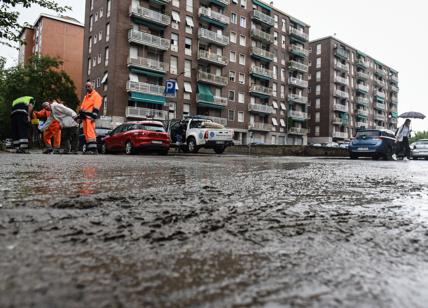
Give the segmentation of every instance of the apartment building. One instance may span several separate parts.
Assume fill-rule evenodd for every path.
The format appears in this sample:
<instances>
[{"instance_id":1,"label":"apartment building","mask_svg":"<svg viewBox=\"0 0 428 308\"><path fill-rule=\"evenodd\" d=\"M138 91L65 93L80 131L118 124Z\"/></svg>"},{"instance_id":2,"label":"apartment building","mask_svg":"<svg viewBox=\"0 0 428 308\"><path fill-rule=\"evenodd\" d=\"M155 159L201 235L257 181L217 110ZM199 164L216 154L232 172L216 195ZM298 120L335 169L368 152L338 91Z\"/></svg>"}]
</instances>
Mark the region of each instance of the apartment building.
<instances>
[{"instance_id":1,"label":"apartment building","mask_svg":"<svg viewBox=\"0 0 428 308\"><path fill-rule=\"evenodd\" d=\"M48 56L61 59L63 62L62 68L72 79L76 88L76 94L80 99L82 92L83 64L83 49L84 27L78 20L64 16L53 16L45 14L41 14L32 27L24 27L19 35L22 42L19 49L18 64L22 65L28 63L29 58L36 55Z\"/></svg>"},{"instance_id":2,"label":"apartment building","mask_svg":"<svg viewBox=\"0 0 428 308\"><path fill-rule=\"evenodd\" d=\"M310 73L309 82L310 122L309 143L315 143L342 142L348 140L354 136L357 128L361 127L372 128L383 128L395 130L397 126L398 84L398 72L364 53L333 37L328 37L310 42Z\"/></svg>"},{"instance_id":3,"label":"apartment building","mask_svg":"<svg viewBox=\"0 0 428 308\"><path fill-rule=\"evenodd\" d=\"M307 143L308 63L308 25L259 0L148 0L136 1L86 0L84 63L84 80L93 81L104 100L102 115L103 126L113 122L151 118L163 121L188 115L203 115L234 130L236 143L262 142L269 144L303 144ZM175 97L164 96L165 80L177 80L178 91Z\"/></svg>"}]
</instances>

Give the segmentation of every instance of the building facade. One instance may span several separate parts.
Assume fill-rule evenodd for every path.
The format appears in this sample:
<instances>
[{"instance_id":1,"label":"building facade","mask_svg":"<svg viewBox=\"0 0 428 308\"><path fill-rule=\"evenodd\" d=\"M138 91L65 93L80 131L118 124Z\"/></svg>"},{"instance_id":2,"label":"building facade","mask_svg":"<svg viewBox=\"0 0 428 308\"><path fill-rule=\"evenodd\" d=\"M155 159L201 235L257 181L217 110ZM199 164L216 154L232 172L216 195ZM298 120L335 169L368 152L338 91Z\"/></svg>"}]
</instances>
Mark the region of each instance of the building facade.
<instances>
[{"instance_id":1,"label":"building facade","mask_svg":"<svg viewBox=\"0 0 428 308\"><path fill-rule=\"evenodd\" d=\"M35 23L33 27L24 27L21 32L20 38L24 43L20 45L18 61L20 65L27 63L30 57L37 55L48 56L60 59L63 61L62 69L68 74L73 81L76 88L76 94L80 99L82 92L83 64L83 50L84 26L75 19L63 16L60 17L41 14Z\"/></svg>"},{"instance_id":2,"label":"building facade","mask_svg":"<svg viewBox=\"0 0 428 308\"><path fill-rule=\"evenodd\" d=\"M307 143L308 63L308 25L259 0L146 0L138 1L86 0L84 62L84 81L93 81L104 100L101 120L104 124L149 118L165 121L189 115L202 115L235 130L235 141L239 143L260 142L270 144L303 144ZM175 97L165 97L164 92L165 80L177 80L178 91Z\"/></svg>"},{"instance_id":3,"label":"building facade","mask_svg":"<svg viewBox=\"0 0 428 308\"><path fill-rule=\"evenodd\" d=\"M398 72L358 50L332 37L329 37L310 42L310 75L309 80L310 122L309 143L345 142L354 136L358 127L396 129L397 125L398 85Z\"/></svg>"}]
</instances>

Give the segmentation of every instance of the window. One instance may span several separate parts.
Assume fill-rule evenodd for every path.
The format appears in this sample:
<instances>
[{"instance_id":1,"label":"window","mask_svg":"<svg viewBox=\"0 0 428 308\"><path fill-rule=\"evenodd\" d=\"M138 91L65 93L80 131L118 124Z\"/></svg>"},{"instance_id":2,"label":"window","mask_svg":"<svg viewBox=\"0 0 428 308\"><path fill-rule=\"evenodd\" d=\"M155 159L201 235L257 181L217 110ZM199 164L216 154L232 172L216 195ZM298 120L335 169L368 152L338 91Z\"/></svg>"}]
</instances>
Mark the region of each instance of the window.
<instances>
[{"instance_id":1,"label":"window","mask_svg":"<svg viewBox=\"0 0 428 308\"><path fill-rule=\"evenodd\" d=\"M246 18L242 16L240 18L240 26L244 28L246 28Z\"/></svg>"},{"instance_id":2,"label":"window","mask_svg":"<svg viewBox=\"0 0 428 308\"><path fill-rule=\"evenodd\" d=\"M277 28L278 28L278 23L279 19L277 15L274 15L274 27Z\"/></svg>"},{"instance_id":3,"label":"window","mask_svg":"<svg viewBox=\"0 0 428 308\"><path fill-rule=\"evenodd\" d=\"M245 59L245 55L241 54L239 56L239 64L241 65L245 65L245 61L246 63Z\"/></svg>"},{"instance_id":4,"label":"window","mask_svg":"<svg viewBox=\"0 0 428 308\"><path fill-rule=\"evenodd\" d=\"M243 8L247 8L247 0L241 0L241 7Z\"/></svg>"},{"instance_id":5,"label":"window","mask_svg":"<svg viewBox=\"0 0 428 308\"><path fill-rule=\"evenodd\" d=\"M96 87L99 88L101 83L99 82L101 81L99 77L98 77L96 81Z\"/></svg>"},{"instance_id":6,"label":"window","mask_svg":"<svg viewBox=\"0 0 428 308\"><path fill-rule=\"evenodd\" d=\"M229 96L228 97L229 101L235 101L235 91L229 91Z\"/></svg>"},{"instance_id":7,"label":"window","mask_svg":"<svg viewBox=\"0 0 428 308\"><path fill-rule=\"evenodd\" d=\"M286 86L282 85L281 84L280 91L281 98L285 98L285 87Z\"/></svg>"},{"instance_id":8,"label":"window","mask_svg":"<svg viewBox=\"0 0 428 308\"><path fill-rule=\"evenodd\" d=\"M241 84L245 84L245 74L243 73L239 73L239 83Z\"/></svg>"},{"instance_id":9,"label":"window","mask_svg":"<svg viewBox=\"0 0 428 308\"><path fill-rule=\"evenodd\" d=\"M192 17L188 16L186 16L186 33L192 34L194 26L193 20Z\"/></svg>"},{"instance_id":10,"label":"window","mask_svg":"<svg viewBox=\"0 0 428 308\"><path fill-rule=\"evenodd\" d=\"M285 120L284 119L280 119L280 123L282 127L286 127Z\"/></svg>"},{"instance_id":11,"label":"window","mask_svg":"<svg viewBox=\"0 0 428 308\"><path fill-rule=\"evenodd\" d=\"M95 34L93 38L93 44L95 45L96 44L98 40L98 36Z\"/></svg>"},{"instance_id":12,"label":"window","mask_svg":"<svg viewBox=\"0 0 428 308\"><path fill-rule=\"evenodd\" d=\"M109 42L110 30L110 23L107 23L106 26L106 42Z\"/></svg>"},{"instance_id":13,"label":"window","mask_svg":"<svg viewBox=\"0 0 428 308\"><path fill-rule=\"evenodd\" d=\"M99 12L99 17L102 18L103 16L103 8L101 8Z\"/></svg>"},{"instance_id":14,"label":"window","mask_svg":"<svg viewBox=\"0 0 428 308\"><path fill-rule=\"evenodd\" d=\"M272 103L274 109L278 109L278 106L277 101L273 100Z\"/></svg>"},{"instance_id":15,"label":"window","mask_svg":"<svg viewBox=\"0 0 428 308\"><path fill-rule=\"evenodd\" d=\"M102 58L101 52L100 54L99 52L97 59L98 60L98 64L101 64Z\"/></svg>"},{"instance_id":16,"label":"window","mask_svg":"<svg viewBox=\"0 0 428 308\"><path fill-rule=\"evenodd\" d=\"M111 11L111 0L107 0L107 12L106 16L109 17L110 17Z\"/></svg>"},{"instance_id":17,"label":"window","mask_svg":"<svg viewBox=\"0 0 428 308\"><path fill-rule=\"evenodd\" d=\"M178 66L177 68L178 62L178 58L175 56L171 56L170 65L170 73L173 74L177 74L178 72Z\"/></svg>"},{"instance_id":18,"label":"window","mask_svg":"<svg viewBox=\"0 0 428 308\"><path fill-rule=\"evenodd\" d=\"M192 87L190 82L184 82L184 91L187 93L192 93Z\"/></svg>"},{"instance_id":19,"label":"window","mask_svg":"<svg viewBox=\"0 0 428 308\"><path fill-rule=\"evenodd\" d=\"M185 60L184 75L186 77L191 77L191 61L187 60Z\"/></svg>"},{"instance_id":20,"label":"window","mask_svg":"<svg viewBox=\"0 0 428 308\"><path fill-rule=\"evenodd\" d=\"M278 43L278 34L275 30L274 35L274 45L276 45L277 47Z\"/></svg>"},{"instance_id":21,"label":"window","mask_svg":"<svg viewBox=\"0 0 428 308\"><path fill-rule=\"evenodd\" d=\"M109 47L105 48L105 66L108 66L109 60L109 48L107 48Z\"/></svg>"},{"instance_id":22,"label":"window","mask_svg":"<svg viewBox=\"0 0 428 308\"><path fill-rule=\"evenodd\" d=\"M183 115L188 115L190 112L190 105L185 103L184 105L183 103Z\"/></svg>"},{"instance_id":23,"label":"window","mask_svg":"<svg viewBox=\"0 0 428 308\"><path fill-rule=\"evenodd\" d=\"M273 67L272 73L273 71L273 78L276 79L277 79L277 67L275 64Z\"/></svg>"},{"instance_id":24,"label":"window","mask_svg":"<svg viewBox=\"0 0 428 308\"><path fill-rule=\"evenodd\" d=\"M316 80L317 82L321 81L321 71L317 71L316 74Z\"/></svg>"},{"instance_id":25,"label":"window","mask_svg":"<svg viewBox=\"0 0 428 308\"><path fill-rule=\"evenodd\" d=\"M178 34L174 33L171 33L171 50L177 52L178 50L179 42L179 38Z\"/></svg>"},{"instance_id":26,"label":"window","mask_svg":"<svg viewBox=\"0 0 428 308\"><path fill-rule=\"evenodd\" d=\"M108 100L106 95L103 99L103 114L104 116L107 114L108 104Z\"/></svg>"},{"instance_id":27,"label":"window","mask_svg":"<svg viewBox=\"0 0 428 308\"><path fill-rule=\"evenodd\" d=\"M315 136L319 136L320 134L320 127L319 126L315 126Z\"/></svg>"},{"instance_id":28,"label":"window","mask_svg":"<svg viewBox=\"0 0 428 308\"><path fill-rule=\"evenodd\" d=\"M90 5L90 9L93 10L94 0L91 0Z\"/></svg>"},{"instance_id":29,"label":"window","mask_svg":"<svg viewBox=\"0 0 428 308\"><path fill-rule=\"evenodd\" d=\"M186 37L185 40L185 55L187 55L191 56L192 54L192 39Z\"/></svg>"},{"instance_id":30,"label":"window","mask_svg":"<svg viewBox=\"0 0 428 308\"><path fill-rule=\"evenodd\" d=\"M102 35L103 37L102 32L103 31L100 31L98 37L98 41L101 41L102 39Z\"/></svg>"},{"instance_id":31,"label":"window","mask_svg":"<svg viewBox=\"0 0 428 308\"><path fill-rule=\"evenodd\" d=\"M321 55L321 44L317 44L316 47L316 55Z\"/></svg>"},{"instance_id":32,"label":"window","mask_svg":"<svg viewBox=\"0 0 428 308\"><path fill-rule=\"evenodd\" d=\"M321 85L316 85L316 95L320 95L321 91Z\"/></svg>"},{"instance_id":33,"label":"window","mask_svg":"<svg viewBox=\"0 0 428 308\"><path fill-rule=\"evenodd\" d=\"M286 23L285 19L282 19L282 31L285 32L286 32Z\"/></svg>"},{"instance_id":34,"label":"window","mask_svg":"<svg viewBox=\"0 0 428 308\"><path fill-rule=\"evenodd\" d=\"M230 53L230 62L236 62L236 52L232 51Z\"/></svg>"},{"instance_id":35,"label":"window","mask_svg":"<svg viewBox=\"0 0 428 308\"><path fill-rule=\"evenodd\" d=\"M320 98L316 98L316 103L315 108L318 109L320 108Z\"/></svg>"},{"instance_id":36,"label":"window","mask_svg":"<svg viewBox=\"0 0 428 308\"><path fill-rule=\"evenodd\" d=\"M316 61L316 68L321 68L321 58L317 58Z\"/></svg>"},{"instance_id":37,"label":"window","mask_svg":"<svg viewBox=\"0 0 428 308\"><path fill-rule=\"evenodd\" d=\"M88 70L87 74L88 72L88 78L91 73L91 58L89 58L88 61Z\"/></svg>"},{"instance_id":38,"label":"window","mask_svg":"<svg viewBox=\"0 0 428 308\"><path fill-rule=\"evenodd\" d=\"M238 103L245 103L245 94L240 92L239 94L238 92Z\"/></svg>"},{"instance_id":39,"label":"window","mask_svg":"<svg viewBox=\"0 0 428 308\"><path fill-rule=\"evenodd\" d=\"M277 119L273 117L272 119L272 123L274 126L278 126L278 124Z\"/></svg>"},{"instance_id":40,"label":"window","mask_svg":"<svg viewBox=\"0 0 428 308\"><path fill-rule=\"evenodd\" d=\"M105 72L105 73L101 81L101 84L105 84L107 82L108 78L108 72Z\"/></svg>"},{"instance_id":41,"label":"window","mask_svg":"<svg viewBox=\"0 0 428 308\"><path fill-rule=\"evenodd\" d=\"M238 111L238 122L243 123L244 121L244 112L240 111Z\"/></svg>"},{"instance_id":42,"label":"window","mask_svg":"<svg viewBox=\"0 0 428 308\"><path fill-rule=\"evenodd\" d=\"M229 71L229 80L232 82L234 82L236 78L236 73L233 71Z\"/></svg>"},{"instance_id":43,"label":"window","mask_svg":"<svg viewBox=\"0 0 428 308\"><path fill-rule=\"evenodd\" d=\"M318 122L316 123L320 122L320 112L316 112L315 115L315 122Z\"/></svg>"},{"instance_id":44,"label":"window","mask_svg":"<svg viewBox=\"0 0 428 308\"><path fill-rule=\"evenodd\" d=\"M286 37L285 35L281 35L281 46L284 50L286 47Z\"/></svg>"},{"instance_id":45,"label":"window","mask_svg":"<svg viewBox=\"0 0 428 308\"><path fill-rule=\"evenodd\" d=\"M231 15L231 23L236 24L237 24L237 14L233 13Z\"/></svg>"},{"instance_id":46,"label":"window","mask_svg":"<svg viewBox=\"0 0 428 308\"><path fill-rule=\"evenodd\" d=\"M278 84L274 83L272 85L272 90L273 96L277 96L277 85Z\"/></svg>"},{"instance_id":47,"label":"window","mask_svg":"<svg viewBox=\"0 0 428 308\"><path fill-rule=\"evenodd\" d=\"M242 46L246 46L246 37L244 35L240 35L240 45Z\"/></svg>"},{"instance_id":48,"label":"window","mask_svg":"<svg viewBox=\"0 0 428 308\"><path fill-rule=\"evenodd\" d=\"M93 28L93 16L90 16L89 24L89 28L91 32Z\"/></svg>"},{"instance_id":49,"label":"window","mask_svg":"<svg viewBox=\"0 0 428 308\"><path fill-rule=\"evenodd\" d=\"M173 11L171 12L172 16L172 28L174 29L178 29L179 27L179 22L181 21L180 17L179 12Z\"/></svg>"},{"instance_id":50,"label":"window","mask_svg":"<svg viewBox=\"0 0 428 308\"><path fill-rule=\"evenodd\" d=\"M186 0L186 10L191 13L193 13L193 0Z\"/></svg>"},{"instance_id":51,"label":"window","mask_svg":"<svg viewBox=\"0 0 428 308\"><path fill-rule=\"evenodd\" d=\"M96 13L95 14L94 22L97 22L98 20L98 12Z\"/></svg>"},{"instance_id":52,"label":"window","mask_svg":"<svg viewBox=\"0 0 428 308\"><path fill-rule=\"evenodd\" d=\"M286 111L286 107L284 103L282 102L280 103L281 109L281 110Z\"/></svg>"},{"instance_id":53,"label":"window","mask_svg":"<svg viewBox=\"0 0 428 308\"><path fill-rule=\"evenodd\" d=\"M89 37L89 41L88 46L89 44L88 48L88 52L91 53L92 49L92 37Z\"/></svg>"},{"instance_id":54,"label":"window","mask_svg":"<svg viewBox=\"0 0 428 308\"><path fill-rule=\"evenodd\" d=\"M172 0L172 5L178 8L179 8L179 4L181 4L179 2L181 1L178 0Z\"/></svg>"},{"instance_id":55,"label":"window","mask_svg":"<svg viewBox=\"0 0 428 308\"><path fill-rule=\"evenodd\" d=\"M230 32L230 42L235 43L237 42L237 34L234 32Z\"/></svg>"},{"instance_id":56,"label":"window","mask_svg":"<svg viewBox=\"0 0 428 308\"><path fill-rule=\"evenodd\" d=\"M286 71L283 67L281 70L281 81L284 82L285 82L286 75Z\"/></svg>"},{"instance_id":57,"label":"window","mask_svg":"<svg viewBox=\"0 0 428 308\"><path fill-rule=\"evenodd\" d=\"M228 121L232 121L233 123L235 114L234 110L228 110Z\"/></svg>"}]
</instances>

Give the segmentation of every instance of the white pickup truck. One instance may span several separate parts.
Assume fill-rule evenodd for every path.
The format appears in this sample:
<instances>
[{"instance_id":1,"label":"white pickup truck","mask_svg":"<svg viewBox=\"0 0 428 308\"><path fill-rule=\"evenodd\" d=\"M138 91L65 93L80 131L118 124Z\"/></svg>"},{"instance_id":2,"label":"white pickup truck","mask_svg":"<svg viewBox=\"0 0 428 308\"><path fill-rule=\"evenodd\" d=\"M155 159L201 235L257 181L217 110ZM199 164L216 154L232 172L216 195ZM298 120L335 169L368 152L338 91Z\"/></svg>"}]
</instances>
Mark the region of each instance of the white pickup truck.
<instances>
[{"instance_id":1,"label":"white pickup truck","mask_svg":"<svg viewBox=\"0 0 428 308\"><path fill-rule=\"evenodd\" d=\"M218 124L207 118L195 116L193 117L187 117L182 120L171 120L168 126L168 131L170 135L172 143L171 144L172 147L180 147L185 152L197 153L200 148L214 149L215 153L222 154L228 146L233 146L233 142L234 130L225 128L222 124Z\"/></svg>"}]
</instances>

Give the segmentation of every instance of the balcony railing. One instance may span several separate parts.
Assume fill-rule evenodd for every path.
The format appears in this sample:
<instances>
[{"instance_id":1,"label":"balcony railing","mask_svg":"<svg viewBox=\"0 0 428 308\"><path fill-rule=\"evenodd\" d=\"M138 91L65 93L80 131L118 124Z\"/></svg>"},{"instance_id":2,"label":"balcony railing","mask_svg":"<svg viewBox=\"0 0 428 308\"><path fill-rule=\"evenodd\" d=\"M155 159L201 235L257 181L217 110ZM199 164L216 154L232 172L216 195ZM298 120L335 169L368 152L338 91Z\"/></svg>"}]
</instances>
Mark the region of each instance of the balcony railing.
<instances>
[{"instance_id":1,"label":"balcony railing","mask_svg":"<svg viewBox=\"0 0 428 308\"><path fill-rule=\"evenodd\" d=\"M225 7L226 7L230 4L230 0L201 0L200 2L204 4L208 5L212 3L213 3L220 6Z\"/></svg>"},{"instance_id":2,"label":"balcony railing","mask_svg":"<svg viewBox=\"0 0 428 308\"><path fill-rule=\"evenodd\" d=\"M356 102L357 104L367 106L369 105L369 99L367 98L361 97L357 97Z\"/></svg>"},{"instance_id":3,"label":"balcony railing","mask_svg":"<svg viewBox=\"0 0 428 308\"><path fill-rule=\"evenodd\" d=\"M344 132L333 132L333 138L346 139L349 137L348 133Z\"/></svg>"},{"instance_id":4,"label":"balcony railing","mask_svg":"<svg viewBox=\"0 0 428 308\"><path fill-rule=\"evenodd\" d=\"M357 112L357 116L368 117L369 112L367 111L369 110L362 109L358 109Z\"/></svg>"},{"instance_id":5,"label":"balcony railing","mask_svg":"<svg viewBox=\"0 0 428 308\"><path fill-rule=\"evenodd\" d=\"M256 39L269 43L272 43L273 41L273 37L271 34L264 31L260 30L256 28L252 28L251 31L251 36Z\"/></svg>"},{"instance_id":6,"label":"balcony railing","mask_svg":"<svg viewBox=\"0 0 428 308\"><path fill-rule=\"evenodd\" d=\"M391 91L398 93L399 92L399 88L396 86L391 86Z\"/></svg>"},{"instance_id":7,"label":"balcony railing","mask_svg":"<svg viewBox=\"0 0 428 308\"><path fill-rule=\"evenodd\" d=\"M270 88L259 85L252 85L250 88L250 92L264 95L269 96L273 95L272 94L272 89Z\"/></svg>"},{"instance_id":8,"label":"balcony railing","mask_svg":"<svg viewBox=\"0 0 428 308\"><path fill-rule=\"evenodd\" d=\"M375 102L375 107L376 109L385 110L386 106L385 104L378 102L376 104Z\"/></svg>"},{"instance_id":9,"label":"balcony railing","mask_svg":"<svg viewBox=\"0 0 428 308\"><path fill-rule=\"evenodd\" d=\"M253 10L252 13L252 19L263 23L269 26L274 26L275 23L274 18L257 10Z\"/></svg>"},{"instance_id":10,"label":"balcony railing","mask_svg":"<svg viewBox=\"0 0 428 308\"><path fill-rule=\"evenodd\" d=\"M357 66L361 67L365 69L367 69L369 67L369 63L366 61L362 59L358 59L356 62Z\"/></svg>"},{"instance_id":11,"label":"balcony railing","mask_svg":"<svg viewBox=\"0 0 428 308\"><path fill-rule=\"evenodd\" d=\"M359 127L357 128L362 127L366 127L367 128L368 127L368 123L364 122L356 122L356 127Z\"/></svg>"},{"instance_id":12,"label":"balcony railing","mask_svg":"<svg viewBox=\"0 0 428 308\"><path fill-rule=\"evenodd\" d=\"M200 7L199 10L199 16L203 16L208 18L216 22L221 24L226 25L230 23L230 19L229 17L218 12L214 11L209 8L204 7Z\"/></svg>"},{"instance_id":13,"label":"balcony railing","mask_svg":"<svg viewBox=\"0 0 428 308\"><path fill-rule=\"evenodd\" d=\"M307 104L308 102L308 97L303 96L294 94L289 94L288 97L288 101L291 102L303 104Z\"/></svg>"},{"instance_id":14,"label":"balcony railing","mask_svg":"<svg viewBox=\"0 0 428 308\"><path fill-rule=\"evenodd\" d=\"M382 80L378 79L374 79L374 80L377 86L378 85L380 87L386 87L386 82Z\"/></svg>"},{"instance_id":15,"label":"balcony railing","mask_svg":"<svg viewBox=\"0 0 428 308\"><path fill-rule=\"evenodd\" d=\"M158 120L163 120L163 121L167 120L168 116L168 111L153 109L137 107L127 107L125 113L126 117L129 118L151 119Z\"/></svg>"},{"instance_id":16,"label":"balcony railing","mask_svg":"<svg viewBox=\"0 0 428 308\"><path fill-rule=\"evenodd\" d=\"M332 124L337 125L346 125L348 124L348 120L347 118L343 118L336 116L334 116L332 120Z\"/></svg>"},{"instance_id":17,"label":"balcony railing","mask_svg":"<svg viewBox=\"0 0 428 308\"><path fill-rule=\"evenodd\" d=\"M369 74L365 73L360 71L361 72L357 72L357 78L365 80L368 80L369 78Z\"/></svg>"},{"instance_id":18,"label":"balcony railing","mask_svg":"<svg viewBox=\"0 0 428 308\"><path fill-rule=\"evenodd\" d=\"M224 126L227 126L228 120L227 122L227 118L216 117L208 116L206 117L216 123L221 124Z\"/></svg>"},{"instance_id":19,"label":"balcony railing","mask_svg":"<svg viewBox=\"0 0 428 308\"><path fill-rule=\"evenodd\" d=\"M336 90L335 92L335 96L345 99L348 99L349 98L349 94L350 93L346 92L340 90Z\"/></svg>"},{"instance_id":20,"label":"balcony railing","mask_svg":"<svg viewBox=\"0 0 428 308\"><path fill-rule=\"evenodd\" d=\"M226 97L213 96L213 100L211 102L211 97L209 97L209 101L205 94L198 94L197 96L197 100L198 102L209 103L209 104L221 107L227 107L228 103L228 98Z\"/></svg>"},{"instance_id":21,"label":"balcony railing","mask_svg":"<svg viewBox=\"0 0 428 308\"><path fill-rule=\"evenodd\" d=\"M128 33L128 38L129 42L130 42L151 47L166 51L167 50L169 49L170 45L170 41L166 39L143 32L132 29L130 29Z\"/></svg>"},{"instance_id":22,"label":"balcony railing","mask_svg":"<svg viewBox=\"0 0 428 308\"><path fill-rule=\"evenodd\" d=\"M292 119L305 120L308 118L308 114L304 112L292 110L289 110L288 115L288 116L292 118Z\"/></svg>"},{"instance_id":23,"label":"balcony railing","mask_svg":"<svg viewBox=\"0 0 428 308\"><path fill-rule=\"evenodd\" d=\"M345 84L343 85L349 86L349 80L346 78L339 76L335 76L335 81L338 83Z\"/></svg>"},{"instance_id":24,"label":"balcony railing","mask_svg":"<svg viewBox=\"0 0 428 308\"><path fill-rule=\"evenodd\" d=\"M171 17L160 13L156 11L151 10L147 8L138 6L139 7L132 7L131 5L130 10L130 16L133 17L165 26L166 26L170 25L171 21Z\"/></svg>"},{"instance_id":25,"label":"balcony railing","mask_svg":"<svg viewBox=\"0 0 428 308\"><path fill-rule=\"evenodd\" d=\"M146 94L149 94L157 96L164 96L165 91L165 87L163 86L140 82L128 81L127 83L126 90L129 92L138 92Z\"/></svg>"},{"instance_id":26,"label":"balcony railing","mask_svg":"<svg viewBox=\"0 0 428 308\"><path fill-rule=\"evenodd\" d=\"M349 58L349 53L345 50L341 48L337 48L335 51L335 55L341 58L348 60Z\"/></svg>"},{"instance_id":27,"label":"balcony railing","mask_svg":"<svg viewBox=\"0 0 428 308\"><path fill-rule=\"evenodd\" d=\"M346 72L349 72L349 66L345 64L343 64L340 62L336 62L335 66L336 68Z\"/></svg>"},{"instance_id":28,"label":"balcony railing","mask_svg":"<svg viewBox=\"0 0 428 308\"><path fill-rule=\"evenodd\" d=\"M262 67L256 66L251 66L250 71L251 74L258 75L269 79L273 78L273 71L271 70L266 69Z\"/></svg>"},{"instance_id":29,"label":"balcony railing","mask_svg":"<svg viewBox=\"0 0 428 308\"><path fill-rule=\"evenodd\" d=\"M198 58L199 60L203 60L224 66L228 64L228 58L224 56L213 53L203 50L199 50L198 54Z\"/></svg>"},{"instance_id":30,"label":"balcony railing","mask_svg":"<svg viewBox=\"0 0 428 308\"><path fill-rule=\"evenodd\" d=\"M292 35L301 39L305 41L307 41L309 39L309 35L304 32L303 31L293 27L289 27L290 36L291 35Z\"/></svg>"},{"instance_id":31,"label":"balcony railing","mask_svg":"<svg viewBox=\"0 0 428 308\"><path fill-rule=\"evenodd\" d=\"M259 57L266 59L270 61L273 61L274 57L274 55L273 53L268 51L261 48L256 47L252 47L251 49L251 53L256 56Z\"/></svg>"},{"instance_id":32,"label":"balcony railing","mask_svg":"<svg viewBox=\"0 0 428 308\"><path fill-rule=\"evenodd\" d=\"M223 35L213 31L208 30L204 28L199 28L198 37L202 40L216 44L222 46L227 46L229 43L229 37Z\"/></svg>"},{"instance_id":33,"label":"balcony railing","mask_svg":"<svg viewBox=\"0 0 428 308\"><path fill-rule=\"evenodd\" d=\"M296 54L302 56L307 57L309 55L309 51L298 45L293 44L289 47L289 51L296 55Z\"/></svg>"},{"instance_id":34,"label":"balcony railing","mask_svg":"<svg viewBox=\"0 0 428 308\"><path fill-rule=\"evenodd\" d=\"M369 86L362 84L357 84L357 90L359 90L363 92L368 93L369 89Z\"/></svg>"},{"instance_id":35,"label":"balcony railing","mask_svg":"<svg viewBox=\"0 0 428 308\"><path fill-rule=\"evenodd\" d=\"M169 64L155 60L146 58L139 57L137 58L128 58L128 66L130 66L159 72L166 73L169 69Z\"/></svg>"},{"instance_id":36,"label":"balcony railing","mask_svg":"<svg viewBox=\"0 0 428 308\"><path fill-rule=\"evenodd\" d=\"M347 113L348 111L348 105L337 104L333 104L333 108L334 110L343 112Z\"/></svg>"},{"instance_id":37,"label":"balcony railing","mask_svg":"<svg viewBox=\"0 0 428 308\"><path fill-rule=\"evenodd\" d=\"M248 128L249 130L260 131L267 131L265 132L271 131L273 126L271 124L256 122L254 123L250 123Z\"/></svg>"},{"instance_id":38,"label":"balcony railing","mask_svg":"<svg viewBox=\"0 0 428 308\"><path fill-rule=\"evenodd\" d=\"M297 87L307 88L308 86L308 81L303 80L298 78L292 77L291 77L288 79L289 85L299 86Z\"/></svg>"},{"instance_id":39,"label":"balcony railing","mask_svg":"<svg viewBox=\"0 0 428 308\"><path fill-rule=\"evenodd\" d=\"M375 93L375 95L381 98L385 99L385 93L381 92L377 90Z\"/></svg>"},{"instance_id":40,"label":"balcony railing","mask_svg":"<svg viewBox=\"0 0 428 308\"><path fill-rule=\"evenodd\" d=\"M228 78L224 76L217 75L210 73L202 71L198 71L198 81L199 81L220 86L226 86L228 83Z\"/></svg>"},{"instance_id":41,"label":"balcony railing","mask_svg":"<svg viewBox=\"0 0 428 308\"><path fill-rule=\"evenodd\" d=\"M289 61L289 69L291 70L295 70L307 73L308 71L308 66L302 63L295 61L291 61L293 60Z\"/></svg>"},{"instance_id":42,"label":"balcony railing","mask_svg":"<svg viewBox=\"0 0 428 308\"><path fill-rule=\"evenodd\" d=\"M396 97L391 97L391 102L394 104L398 104L398 98Z\"/></svg>"},{"instance_id":43,"label":"balcony railing","mask_svg":"<svg viewBox=\"0 0 428 308\"><path fill-rule=\"evenodd\" d=\"M374 117L375 120L381 121L385 121L385 115L383 114L375 114Z\"/></svg>"},{"instance_id":44,"label":"balcony railing","mask_svg":"<svg viewBox=\"0 0 428 308\"><path fill-rule=\"evenodd\" d=\"M304 128L295 127L291 127L288 129L288 133L290 134L301 135L306 135L308 132L308 130Z\"/></svg>"},{"instance_id":45,"label":"balcony railing","mask_svg":"<svg viewBox=\"0 0 428 308\"><path fill-rule=\"evenodd\" d=\"M274 109L272 106L259 104L251 104L251 102L248 106L248 111L251 112L261 113L266 114L270 114L274 113L275 110Z\"/></svg>"},{"instance_id":46,"label":"balcony railing","mask_svg":"<svg viewBox=\"0 0 428 308\"><path fill-rule=\"evenodd\" d=\"M392 81L396 83L400 82L399 81L398 77L394 75L393 75L391 76L390 77L391 81Z\"/></svg>"},{"instance_id":47,"label":"balcony railing","mask_svg":"<svg viewBox=\"0 0 428 308\"><path fill-rule=\"evenodd\" d=\"M377 68L375 71L376 74L383 77L386 76L386 73L383 69Z\"/></svg>"}]
</instances>

